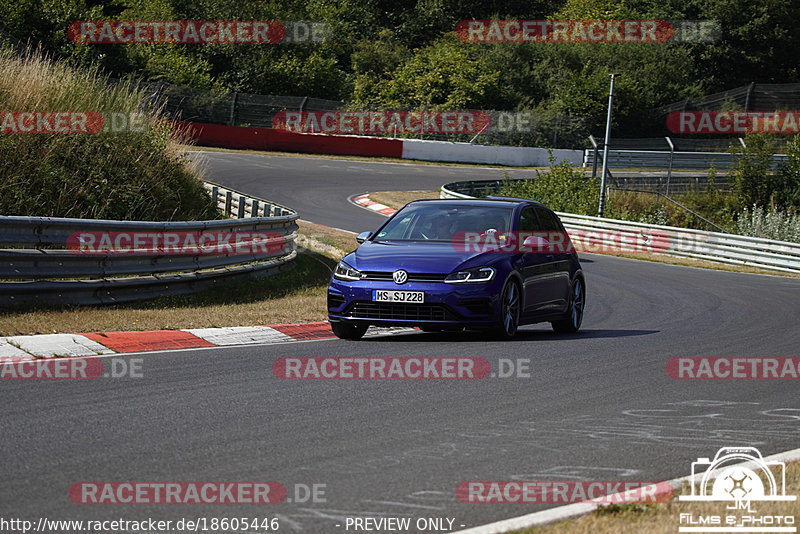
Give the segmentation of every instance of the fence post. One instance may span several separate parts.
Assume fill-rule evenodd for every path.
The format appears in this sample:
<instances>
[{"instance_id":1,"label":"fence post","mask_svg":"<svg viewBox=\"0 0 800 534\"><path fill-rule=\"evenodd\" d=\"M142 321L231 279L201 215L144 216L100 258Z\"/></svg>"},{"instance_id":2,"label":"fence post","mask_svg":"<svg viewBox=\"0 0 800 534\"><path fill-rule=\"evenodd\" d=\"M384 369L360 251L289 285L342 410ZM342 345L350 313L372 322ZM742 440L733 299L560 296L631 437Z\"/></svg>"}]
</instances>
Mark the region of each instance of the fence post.
<instances>
[{"instance_id":1,"label":"fence post","mask_svg":"<svg viewBox=\"0 0 800 534\"><path fill-rule=\"evenodd\" d=\"M238 204L237 218L245 218L246 201L246 197L240 194Z\"/></svg>"},{"instance_id":2,"label":"fence post","mask_svg":"<svg viewBox=\"0 0 800 534\"><path fill-rule=\"evenodd\" d=\"M234 92L232 97L231 104L230 112L229 123L230 126L234 126L235 111L236 107L238 93Z\"/></svg>"},{"instance_id":3,"label":"fence post","mask_svg":"<svg viewBox=\"0 0 800 534\"><path fill-rule=\"evenodd\" d=\"M748 87L746 94L746 97L744 107L744 111L747 111L746 112L750 110L751 96L754 90L755 86L755 82L751 82Z\"/></svg>"},{"instance_id":4,"label":"fence post","mask_svg":"<svg viewBox=\"0 0 800 534\"><path fill-rule=\"evenodd\" d=\"M251 217L258 217L259 205L259 201L255 199L252 202Z\"/></svg>"},{"instance_id":5,"label":"fence post","mask_svg":"<svg viewBox=\"0 0 800 534\"><path fill-rule=\"evenodd\" d=\"M211 195L214 206L216 210L218 207L218 194L219 192L218 187L214 186L211 189Z\"/></svg>"},{"instance_id":6,"label":"fence post","mask_svg":"<svg viewBox=\"0 0 800 534\"><path fill-rule=\"evenodd\" d=\"M558 132L561 120L561 113L559 113L557 117L554 129L553 147L555 148L557 143Z\"/></svg>"},{"instance_id":7,"label":"fence post","mask_svg":"<svg viewBox=\"0 0 800 534\"><path fill-rule=\"evenodd\" d=\"M225 216L229 218L231 216L232 208L232 192L230 191L226 191L225 196Z\"/></svg>"}]
</instances>

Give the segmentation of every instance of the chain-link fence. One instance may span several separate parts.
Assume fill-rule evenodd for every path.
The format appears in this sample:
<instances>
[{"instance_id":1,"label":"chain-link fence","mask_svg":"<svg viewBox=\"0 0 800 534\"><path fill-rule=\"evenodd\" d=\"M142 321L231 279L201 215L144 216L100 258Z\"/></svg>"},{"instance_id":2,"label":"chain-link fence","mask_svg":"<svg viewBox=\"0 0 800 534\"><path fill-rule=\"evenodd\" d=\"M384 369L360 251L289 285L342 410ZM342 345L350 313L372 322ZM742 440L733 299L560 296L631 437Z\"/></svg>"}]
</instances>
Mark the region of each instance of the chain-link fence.
<instances>
[{"instance_id":1,"label":"chain-link fence","mask_svg":"<svg viewBox=\"0 0 800 534\"><path fill-rule=\"evenodd\" d=\"M748 111L800 110L800 83L774 84L762 84L752 83L741 87L701 97L687 99L657 108L657 114L665 116L674 111L734 109Z\"/></svg>"},{"instance_id":2,"label":"chain-link fence","mask_svg":"<svg viewBox=\"0 0 800 534\"><path fill-rule=\"evenodd\" d=\"M281 121L273 121L277 114L288 111L306 113L333 111L344 113L350 111L371 111L382 112L388 117L397 112L402 115L407 112L430 115L438 111L425 109L357 110L345 102L302 96L285 96L263 95L235 92L219 92L157 82L159 83L139 83L138 86L150 95L149 101L162 106L169 117L186 121L237 126L274 128L283 126ZM372 129L367 131L352 130L348 134L388 137L409 137L421 139L500 145L550 147L584 147L588 136L597 124L592 117L553 113L547 114L524 111L516 112L492 110L473 112L489 119L484 121L476 121L477 126L466 133L453 133L429 131L412 132L388 128L383 132ZM110 79L110 83L119 83L118 79ZM458 113L469 113L468 109Z\"/></svg>"}]
</instances>

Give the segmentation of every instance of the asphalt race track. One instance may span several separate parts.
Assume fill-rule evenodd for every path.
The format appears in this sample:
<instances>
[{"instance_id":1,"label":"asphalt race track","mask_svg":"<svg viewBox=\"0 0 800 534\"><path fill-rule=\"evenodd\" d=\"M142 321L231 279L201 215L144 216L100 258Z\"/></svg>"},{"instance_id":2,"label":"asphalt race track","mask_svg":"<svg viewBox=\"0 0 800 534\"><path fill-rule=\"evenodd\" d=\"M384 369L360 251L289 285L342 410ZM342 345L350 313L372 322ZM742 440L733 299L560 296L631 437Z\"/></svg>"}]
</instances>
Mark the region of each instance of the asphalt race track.
<instances>
[{"instance_id":1,"label":"asphalt race track","mask_svg":"<svg viewBox=\"0 0 800 534\"><path fill-rule=\"evenodd\" d=\"M0 517L63 519L172 519L204 517L279 517L282 532L343 533L346 517L452 518L456 530L535 511L554 505L461 504L454 493L459 482L472 480L665 480L689 474L690 463L725 446L756 446L765 456L800 446L800 398L796 380L674 380L664 371L667 359L679 356L800 356L800 330L797 326L800 279L711 271L594 255L583 255L589 299L581 334L558 337L546 326L524 327L513 342L486 342L478 335L412 333L370 338L357 342L334 340L193 350L141 355L144 378L80 381L3 381L0 443L3 453ZM424 166L218 153L209 155L209 177L217 182L294 207L304 219L354 230L371 229L382 217L347 203L349 195L367 191L434 188L448 181L494 177L503 171L460 167ZM76 505L68 497L69 486L80 481L278 481L288 488L292 500L296 485L324 484L324 502L288 502L270 506L160 505ZM529 361L529 376L472 380L280 380L273 376L272 364L278 357L466 356L487 358L497 372L500 360Z\"/></svg>"},{"instance_id":2,"label":"asphalt race track","mask_svg":"<svg viewBox=\"0 0 800 534\"><path fill-rule=\"evenodd\" d=\"M301 214L299 218L357 232L371 229L385 220L383 216L371 212L355 210L347 199L351 196L368 192L395 190L435 190L445 183L463 180L502 179L505 170L490 168L342 160L314 157L288 157L222 152L194 152L191 156L203 158L209 179L223 185L291 207ZM507 169L508 176L519 178L536 175L534 170Z\"/></svg>"}]
</instances>

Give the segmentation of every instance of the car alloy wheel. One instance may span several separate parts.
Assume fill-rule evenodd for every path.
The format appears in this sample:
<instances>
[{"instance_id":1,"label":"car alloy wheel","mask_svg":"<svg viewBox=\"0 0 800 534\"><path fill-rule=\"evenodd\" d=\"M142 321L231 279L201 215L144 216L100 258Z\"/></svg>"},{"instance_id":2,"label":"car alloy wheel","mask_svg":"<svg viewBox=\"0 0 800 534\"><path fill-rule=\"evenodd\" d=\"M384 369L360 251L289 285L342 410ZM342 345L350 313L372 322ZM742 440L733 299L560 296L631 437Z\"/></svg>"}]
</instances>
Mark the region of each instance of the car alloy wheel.
<instances>
[{"instance_id":1,"label":"car alloy wheel","mask_svg":"<svg viewBox=\"0 0 800 534\"><path fill-rule=\"evenodd\" d=\"M504 286L501 298L501 309L500 326L497 332L504 338L512 338L516 333L519 325L521 304L519 286L516 281L509 279Z\"/></svg>"},{"instance_id":2,"label":"car alloy wheel","mask_svg":"<svg viewBox=\"0 0 800 534\"><path fill-rule=\"evenodd\" d=\"M585 290L583 282L581 278L576 278L572 286L570 294L570 302L567 314L565 318L561 320L552 322L552 326L555 332L560 333L575 333L580 329L584 312L585 304Z\"/></svg>"}]
</instances>

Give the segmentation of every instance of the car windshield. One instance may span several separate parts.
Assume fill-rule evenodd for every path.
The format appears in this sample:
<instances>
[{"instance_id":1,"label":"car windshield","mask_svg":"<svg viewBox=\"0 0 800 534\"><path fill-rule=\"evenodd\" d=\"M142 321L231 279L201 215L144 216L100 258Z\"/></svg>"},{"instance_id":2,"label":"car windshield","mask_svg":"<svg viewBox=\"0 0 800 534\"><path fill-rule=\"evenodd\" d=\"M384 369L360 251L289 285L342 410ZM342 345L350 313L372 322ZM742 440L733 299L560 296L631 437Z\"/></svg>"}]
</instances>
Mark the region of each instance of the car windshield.
<instances>
[{"instance_id":1,"label":"car windshield","mask_svg":"<svg viewBox=\"0 0 800 534\"><path fill-rule=\"evenodd\" d=\"M372 240L379 241L416 241L449 242L460 239L468 232L488 233L493 232L505 232L510 230L510 223L513 210L509 207L421 203L408 206L401 210Z\"/></svg>"}]
</instances>

